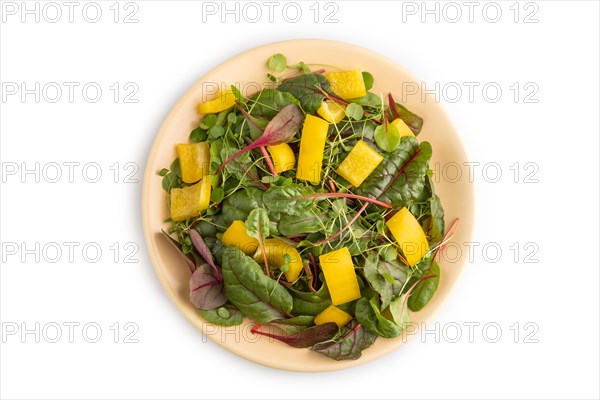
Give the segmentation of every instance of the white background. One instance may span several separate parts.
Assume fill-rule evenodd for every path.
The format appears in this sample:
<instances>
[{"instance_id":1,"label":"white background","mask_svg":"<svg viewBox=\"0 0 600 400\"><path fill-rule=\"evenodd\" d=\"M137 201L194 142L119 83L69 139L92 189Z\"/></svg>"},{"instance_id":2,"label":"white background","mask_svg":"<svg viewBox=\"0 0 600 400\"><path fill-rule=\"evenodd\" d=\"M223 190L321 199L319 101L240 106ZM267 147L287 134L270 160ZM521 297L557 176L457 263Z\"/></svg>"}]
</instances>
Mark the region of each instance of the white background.
<instances>
[{"instance_id":1,"label":"white background","mask_svg":"<svg viewBox=\"0 0 600 400\"><path fill-rule=\"evenodd\" d=\"M433 13L421 22L422 2L411 3L338 1L327 9L338 22L324 23L324 2L316 24L311 2L299 2L303 15L296 24L284 20L281 2L270 23L264 3L261 22L234 21L234 14L221 24L221 14L203 16L202 2L137 1L126 10L121 2L119 23L114 23L113 1L99 3L103 12L99 23L87 23L82 16L83 1L75 10L73 24L68 21L68 8L59 1L63 16L57 24L17 14L3 12L0 33L0 71L4 97L0 105L2 178L1 203L1 239L3 246L0 293L2 325L0 391L1 398L484 398L599 398L598 143L599 4L595 1L577 2L496 3L503 13L496 24L485 20L495 18L494 9L482 14L484 3L478 3L470 23L467 5L457 2L463 18L451 24L456 12L439 2L439 23ZM434 334L411 341L396 352L368 365L334 373L302 374L273 370L238 358L208 340L182 317L160 286L147 257L141 229L141 179L147 153L163 118L186 89L207 71L240 52L262 44L293 38L327 38L351 42L377 51L405 66L432 88L454 82L465 90L455 103L453 91L440 98L455 125L472 161L501 167L502 177L494 183L496 169L476 169L476 227L473 240L481 243L449 299L430 326L463 327L460 341L449 343L456 331L447 330L437 343ZM72 104L65 86L61 101L50 103L51 92L36 102L34 96L6 95L11 82L33 88L36 82L79 82ZM50 183L44 176L9 174L14 166L33 168L38 161L41 169L49 163L79 162L71 184L65 166L59 183ZM97 82L104 91L97 104L84 100L80 89L88 82ZM103 174L98 183L87 183L82 176L82 165L97 162ZM86 262L80 251L85 243L97 243L103 251L99 262ZM90 322L103 328L98 343L87 343L80 328ZM481 87L491 82L502 87L502 95L495 104L483 97ZM35 254L24 254L22 245L33 249L37 242L49 252L36 263ZM137 84L136 103L124 103L125 83ZM56 263L49 262L52 241L62 245L63 257ZM125 343L126 322L137 324L136 343ZM35 333L20 336L23 328L34 329L36 323L46 330L36 343ZM51 344L53 322L62 326L62 339ZM486 242L502 249L502 256L480 251ZM79 242L71 263L63 242ZM138 23L125 24L122 19L136 7ZM503 330L494 344L495 330L481 331L486 322ZM70 344L66 323L80 323ZM465 81L479 83L470 102ZM136 164L141 169L131 177L139 183L126 183L124 173L133 172ZM140 249L129 264L123 260L136 244ZM116 104L110 87L117 81L121 89ZM465 323L478 323L471 341ZM525 183L525 174L535 170L534 182ZM121 249L116 261L111 245L116 242ZM510 88L516 81L521 90L517 96ZM515 162L521 173L515 181ZM115 344L115 322L120 333ZM115 163L121 175L115 181Z\"/></svg>"}]
</instances>

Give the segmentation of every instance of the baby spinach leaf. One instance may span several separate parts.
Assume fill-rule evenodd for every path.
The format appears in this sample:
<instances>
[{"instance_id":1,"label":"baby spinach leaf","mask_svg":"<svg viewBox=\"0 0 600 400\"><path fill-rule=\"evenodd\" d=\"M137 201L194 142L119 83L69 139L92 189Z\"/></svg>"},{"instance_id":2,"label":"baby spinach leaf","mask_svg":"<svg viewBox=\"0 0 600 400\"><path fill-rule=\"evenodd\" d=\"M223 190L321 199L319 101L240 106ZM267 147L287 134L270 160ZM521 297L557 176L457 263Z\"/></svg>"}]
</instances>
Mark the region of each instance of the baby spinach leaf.
<instances>
[{"instance_id":1,"label":"baby spinach leaf","mask_svg":"<svg viewBox=\"0 0 600 400\"><path fill-rule=\"evenodd\" d=\"M434 260L428 274L432 275L436 275L435 277L421 281L415 286L410 294L408 301L408 306L411 311L419 311L426 306L434 295L439 285L440 277L440 267Z\"/></svg>"},{"instance_id":2,"label":"baby spinach leaf","mask_svg":"<svg viewBox=\"0 0 600 400\"><path fill-rule=\"evenodd\" d=\"M443 235L444 237L445 230L444 211L442 206L441 201L437 195L433 194L429 201L432 223L431 241L436 243L442 240Z\"/></svg>"},{"instance_id":3,"label":"baby spinach leaf","mask_svg":"<svg viewBox=\"0 0 600 400\"><path fill-rule=\"evenodd\" d=\"M386 261L373 253L366 260L364 266L364 273L367 280L378 294L379 293L381 301L381 308L384 309L388 307L393 298L399 296L409 276L409 272L408 268L395 259L390 261Z\"/></svg>"},{"instance_id":4,"label":"baby spinach leaf","mask_svg":"<svg viewBox=\"0 0 600 400\"><path fill-rule=\"evenodd\" d=\"M399 146L401 137L400 139L398 128L394 125L387 123L385 123L376 127L374 133L374 138L378 146L383 150L387 152L393 152Z\"/></svg>"},{"instance_id":5,"label":"baby spinach leaf","mask_svg":"<svg viewBox=\"0 0 600 400\"><path fill-rule=\"evenodd\" d=\"M366 330L374 334L387 338L391 338L396 337L401 334L402 330L400 326L385 317L380 310L378 297L376 296L370 299L363 297L356 302L356 306L355 315L357 320L364 326Z\"/></svg>"},{"instance_id":6,"label":"baby spinach leaf","mask_svg":"<svg viewBox=\"0 0 600 400\"><path fill-rule=\"evenodd\" d=\"M315 113L320 106L326 94L331 94L330 84L326 77L320 74L313 74L311 73L288 79L283 81L277 89L279 91L291 93L300 103L304 111L308 113Z\"/></svg>"},{"instance_id":7,"label":"baby spinach leaf","mask_svg":"<svg viewBox=\"0 0 600 400\"><path fill-rule=\"evenodd\" d=\"M205 263L197 266L197 267L190 279L190 302L196 307L203 310L209 310L221 306L227 302L227 298L225 295L223 281L219 279L210 265Z\"/></svg>"},{"instance_id":8,"label":"baby spinach leaf","mask_svg":"<svg viewBox=\"0 0 600 400\"><path fill-rule=\"evenodd\" d=\"M228 304L223 305L223 306L209 310L199 310L200 315L208 322L216 325L228 327L238 325L242 323L243 319L243 315L235 306Z\"/></svg>"},{"instance_id":9,"label":"baby spinach leaf","mask_svg":"<svg viewBox=\"0 0 600 400\"><path fill-rule=\"evenodd\" d=\"M259 240L264 240L270 236L269 225L269 218L267 213L262 207L251 210L245 222L247 234L252 237Z\"/></svg>"},{"instance_id":10,"label":"baby spinach leaf","mask_svg":"<svg viewBox=\"0 0 600 400\"><path fill-rule=\"evenodd\" d=\"M356 360L362 355L362 351L372 345L377 338L377 335L371 333L364 329L364 327L355 320L352 320L346 327L342 328L341 334L338 338L328 341L316 344L310 349L335 360Z\"/></svg>"},{"instance_id":11,"label":"baby spinach leaf","mask_svg":"<svg viewBox=\"0 0 600 400\"><path fill-rule=\"evenodd\" d=\"M329 322L324 324L311 327L291 335L279 335L267 332L257 331L252 331L255 333L279 340L293 347L300 348L306 348L329 339L333 337L338 332L338 328L336 324L332 322Z\"/></svg>"},{"instance_id":12,"label":"baby spinach leaf","mask_svg":"<svg viewBox=\"0 0 600 400\"><path fill-rule=\"evenodd\" d=\"M268 60L268 67L277 72L283 72L287 67L287 59L283 54L279 53L278 53L274 55Z\"/></svg>"},{"instance_id":13,"label":"baby spinach leaf","mask_svg":"<svg viewBox=\"0 0 600 400\"><path fill-rule=\"evenodd\" d=\"M305 233L319 232L328 218L328 214L324 212L318 214L309 210L300 215L283 214L278 224L278 229L281 235L288 236L292 236Z\"/></svg>"},{"instance_id":14,"label":"baby spinach leaf","mask_svg":"<svg viewBox=\"0 0 600 400\"><path fill-rule=\"evenodd\" d=\"M428 163L432 153L431 146L428 142L422 142L420 145L414 137L403 137L398 148L392 153L386 153L383 160L356 191L360 195L368 196L391 204L395 207L402 207L408 205L412 200L420 195L423 190L428 167Z\"/></svg>"},{"instance_id":15,"label":"baby spinach leaf","mask_svg":"<svg viewBox=\"0 0 600 400\"><path fill-rule=\"evenodd\" d=\"M315 193L310 187L299 184L290 184L292 185L280 186L271 186L264 194L263 199L266 206L271 212L279 212L290 215L298 216L303 214L313 205L315 200L311 198L303 198Z\"/></svg>"},{"instance_id":16,"label":"baby spinach leaf","mask_svg":"<svg viewBox=\"0 0 600 400\"><path fill-rule=\"evenodd\" d=\"M227 246L223 252L223 275L227 297L244 315L255 321L263 323L288 317L293 305L292 297L285 287L264 274L262 268L250 257L244 254L241 250L234 246Z\"/></svg>"},{"instance_id":17,"label":"baby spinach leaf","mask_svg":"<svg viewBox=\"0 0 600 400\"><path fill-rule=\"evenodd\" d=\"M300 106L300 102L290 93L277 91L272 89L264 89L250 98L248 102L249 111L250 115L266 119L271 119L280 111L285 107L291 104L294 104Z\"/></svg>"},{"instance_id":18,"label":"baby spinach leaf","mask_svg":"<svg viewBox=\"0 0 600 400\"><path fill-rule=\"evenodd\" d=\"M263 192L259 189L250 187L238 191L229 196L223 201L222 212L224 225L228 227L235 220L240 220L244 221L252 210L263 206L263 200L262 202Z\"/></svg>"},{"instance_id":19,"label":"baby spinach leaf","mask_svg":"<svg viewBox=\"0 0 600 400\"><path fill-rule=\"evenodd\" d=\"M293 307L292 312L293 314L302 315L316 316L331 304L331 300L327 286L324 283L317 292L303 292L290 288L289 290L293 297Z\"/></svg>"},{"instance_id":20,"label":"baby spinach leaf","mask_svg":"<svg viewBox=\"0 0 600 400\"><path fill-rule=\"evenodd\" d=\"M364 111L361 105L357 104L353 102L353 103L348 104L345 111L347 117L356 120L354 121L358 121L362 119L364 114Z\"/></svg>"}]
</instances>

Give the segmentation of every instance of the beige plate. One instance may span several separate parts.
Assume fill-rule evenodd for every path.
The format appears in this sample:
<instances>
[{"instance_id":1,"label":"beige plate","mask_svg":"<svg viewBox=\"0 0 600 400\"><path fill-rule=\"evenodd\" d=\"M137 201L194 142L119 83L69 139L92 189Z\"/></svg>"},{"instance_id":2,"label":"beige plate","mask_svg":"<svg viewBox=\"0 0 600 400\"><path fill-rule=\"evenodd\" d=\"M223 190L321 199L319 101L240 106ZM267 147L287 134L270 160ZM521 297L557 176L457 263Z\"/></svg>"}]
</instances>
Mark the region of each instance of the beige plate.
<instances>
[{"instance_id":1,"label":"beige plate","mask_svg":"<svg viewBox=\"0 0 600 400\"><path fill-rule=\"evenodd\" d=\"M246 321L238 327L221 328L205 322L188 300L189 291L188 286L189 272L182 259L160 234L168 214L166 200L157 171L168 166L176 156L175 147L177 143L187 142L190 131L197 126L199 116L195 110L203 95L217 84L236 84L246 95L255 92L266 80L267 67L266 62L271 55L279 52L286 55L291 64L298 61L334 65L346 69L355 68L371 72L375 78L374 92L392 92L399 102L403 82L418 82L403 68L385 57L365 49L346 43L322 40L294 40L265 45L240 54L214 69L192 86L171 111L161 127L148 157L144 179L142 209L145 238L154 268L164 288L186 318L222 347L246 359L271 367L295 371L327 371L347 368L371 361L396 349L403 344L402 338L390 339L379 338L372 347L364 351L362 357L355 361L336 361L305 349L296 349L276 341L250 333L251 321ZM438 170L449 163L462 165L467 159L458 135L440 106L431 97L421 101L421 95L410 95L405 105L411 110L424 118L424 128L418 139L430 141L433 147L432 164L438 162ZM461 222L452 242L461 244L467 242L471 236L473 217L473 189L466 179L451 183L440 180L436 185L436 192L440 197L445 209L447 225L459 217ZM437 293L429 305L419 312L410 316L417 325L429 319L440 306L454 285L464 264L464 256L451 262L441 260L442 279ZM461 249L463 256L467 249Z\"/></svg>"}]
</instances>

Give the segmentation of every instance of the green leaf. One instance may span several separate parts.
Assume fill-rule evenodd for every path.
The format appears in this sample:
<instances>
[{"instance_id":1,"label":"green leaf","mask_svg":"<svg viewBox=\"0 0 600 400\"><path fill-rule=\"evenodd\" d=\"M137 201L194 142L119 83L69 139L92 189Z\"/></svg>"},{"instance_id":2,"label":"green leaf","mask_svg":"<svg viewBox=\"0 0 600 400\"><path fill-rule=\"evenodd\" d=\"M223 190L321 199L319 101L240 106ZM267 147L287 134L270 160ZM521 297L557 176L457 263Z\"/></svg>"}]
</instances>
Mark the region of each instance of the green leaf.
<instances>
[{"instance_id":1,"label":"green leaf","mask_svg":"<svg viewBox=\"0 0 600 400\"><path fill-rule=\"evenodd\" d=\"M354 103L350 103L346 108L345 112L347 117L353 119L357 121L362 119L364 114L364 111L362 106L358 104Z\"/></svg>"},{"instance_id":2,"label":"green leaf","mask_svg":"<svg viewBox=\"0 0 600 400\"><path fill-rule=\"evenodd\" d=\"M163 176L164 177L169 171L168 169L164 168L160 170L158 174L159 176Z\"/></svg>"},{"instance_id":3,"label":"green leaf","mask_svg":"<svg viewBox=\"0 0 600 400\"><path fill-rule=\"evenodd\" d=\"M298 184L291 184L293 185L281 186L271 186L264 194L263 199L266 206L271 212L279 212L290 215L298 216L303 214L314 204L315 200L312 198L305 198L315 192L309 187Z\"/></svg>"},{"instance_id":4,"label":"green leaf","mask_svg":"<svg viewBox=\"0 0 600 400\"><path fill-rule=\"evenodd\" d=\"M224 135L225 131L225 130L222 126L218 125L216 125L214 126L208 130L208 137L211 139L216 139Z\"/></svg>"},{"instance_id":5,"label":"green leaf","mask_svg":"<svg viewBox=\"0 0 600 400\"><path fill-rule=\"evenodd\" d=\"M384 309L388 307L393 298L397 297L401 292L405 284L409 277L409 268L405 266L396 260L386 261L378 257L373 253L365 260L364 267L364 273L367 280L376 292L380 295L381 303L381 308Z\"/></svg>"},{"instance_id":6,"label":"green leaf","mask_svg":"<svg viewBox=\"0 0 600 400\"><path fill-rule=\"evenodd\" d=\"M250 257L244 254L241 250L234 246L227 246L223 252L223 276L225 284L225 291L228 299L245 315L251 319L260 323L286 318L293 306L293 300L286 288L274 280L265 275L261 267Z\"/></svg>"},{"instance_id":7,"label":"green leaf","mask_svg":"<svg viewBox=\"0 0 600 400\"><path fill-rule=\"evenodd\" d=\"M276 83L279 82L279 78L278 78L274 75L270 73L267 73L267 78L271 81Z\"/></svg>"},{"instance_id":8,"label":"green leaf","mask_svg":"<svg viewBox=\"0 0 600 400\"><path fill-rule=\"evenodd\" d=\"M358 321L364 326L366 330L374 334L387 338L391 338L396 337L401 334L402 328L395 322L385 317L380 311L378 297L374 297L370 300L364 297L357 301L355 314Z\"/></svg>"},{"instance_id":9,"label":"green leaf","mask_svg":"<svg viewBox=\"0 0 600 400\"><path fill-rule=\"evenodd\" d=\"M214 114L209 114L205 116L201 122L201 125L205 125L203 127L207 130L213 127L217 124L218 117Z\"/></svg>"},{"instance_id":10,"label":"green leaf","mask_svg":"<svg viewBox=\"0 0 600 400\"><path fill-rule=\"evenodd\" d=\"M400 139L398 128L394 125L389 123L385 123L385 124L377 126L374 133L374 138L378 146L383 150L387 152L391 152L395 151L398 147L400 143Z\"/></svg>"},{"instance_id":11,"label":"green leaf","mask_svg":"<svg viewBox=\"0 0 600 400\"><path fill-rule=\"evenodd\" d=\"M336 339L316 344L311 350L315 351L335 360L356 360L362 355L362 351L372 345L378 336L365 330L363 326L358 324L357 320L352 320L346 327L342 328L341 334Z\"/></svg>"},{"instance_id":12,"label":"green leaf","mask_svg":"<svg viewBox=\"0 0 600 400\"><path fill-rule=\"evenodd\" d=\"M235 97L237 102L242 103L240 104L245 105L245 100L242 94L238 88L235 85L231 85L231 90Z\"/></svg>"},{"instance_id":13,"label":"green leaf","mask_svg":"<svg viewBox=\"0 0 600 400\"><path fill-rule=\"evenodd\" d=\"M430 233L432 242L436 243L441 241L444 235L445 231L444 210L442 206L440 198L437 195L433 194L429 201L431 216L431 221L433 225Z\"/></svg>"},{"instance_id":14,"label":"green leaf","mask_svg":"<svg viewBox=\"0 0 600 400\"><path fill-rule=\"evenodd\" d=\"M203 129L199 127L198 127L191 131L190 136L190 141L191 141L195 143L201 142L206 140L208 136L206 130Z\"/></svg>"},{"instance_id":15,"label":"green leaf","mask_svg":"<svg viewBox=\"0 0 600 400\"><path fill-rule=\"evenodd\" d=\"M374 79L373 75L370 73L366 71L363 71L362 73L363 81L364 79L365 89L368 91L373 87Z\"/></svg>"},{"instance_id":16,"label":"green leaf","mask_svg":"<svg viewBox=\"0 0 600 400\"><path fill-rule=\"evenodd\" d=\"M312 292L303 292L290 288L289 291L293 297L293 307L292 314L316 316L331 304L330 294L326 285L324 283L316 293Z\"/></svg>"},{"instance_id":17,"label":"green leaf","mask_svg":"<svg viewBox=\"0 0 600 400\"><path fill-rule=\"evenodd\" d=\"M277 72L283 72L287 67L287 59L283 54L279 53L278 53L274 55L268 60L268 66L272 69Z\"/></svg>"},{"instance_id":18,"label":"green leaf","mask_svg":"<svg viewBox=\"0 0 600 400\"><path fill-rule=\"evenodd\" d=\"M433 297L439 285L441 271L437 262L433 261L428 274L436 275L435 277L424 280L420 282L415 286L410 295L408 301L408 306L411 311L419 311L426 306Z\"/></svg>"},{"instance_id":19,"label":"green leaf","mask_svg":"<svg viewBox=\"0 0 600 400\"><path fill-rule=\"evenodd\" d=\"M245 222L247 233L250 236L256 239L263 240L269 237L270 233L269 228L269 218L267 212L262 208L256 208L251 210Z\"/></svg>"},{"instance_id":20,"label":"green leaf","mask_svg":"<svg viewBox=\"0 0 600 400\"><path fill-rule=\"evenodd\" d=\"M383 101L381 97L371 92L368 92L367 95L357 98L352 99L352 102L360 105L364 107L374 108L380 111L383 107Z\"/></svg>"},{"instance_id":21,"label":"green leaf","mask_svg":"<svg viewBox=\"0 0 600 400\"><path fill-rule=\"evenodd\" d=\"M394 207L402 207L408 205L422 193L425 183L425 179L428 168L428 163L432 153L431 146L428 142L422 142L420 145L414 137L403 137L398 148L392 153L386 153L383 160L356 191L360 195L368 196L389 203Z\"/></svg>"},{"instance_id":22,"label":"green leaf","mask_svg":"<svg viewBox=\"0 0 600 400\"><path fill-rule=\"evenodd\" d=\"M248 101L248 106L250 115L261 118L271 119L285 107L291 104L294 104L300 106L300 102L290 93L269 89L265 89L252 96Z\"/></svg>"},{"instance_id":23,"label":"green leaf","mask_svg":"<svg viewBox=\"0 0 600 400\"><path fill-rule=\"evenodd\" d=\"M216 325L228 327L237 325L241 324L243 320L243 313L233 306L228 304L221 306L221 307L209 310L199 310L200 315L208 322Z\"/></svg>"},{"instance_id":24,"label":"green leaf","mask_svg":"<svg viewBox=\"0 0 600 400\"><path fill-rule=\"evenodd\" d=\"M288 334L295 334L300 332L313 325L314 317L312 316L301 315L296 317L280 320L275 320L270 322L270 324L276 326Z\"/></svg>"},{"instance_id":25,"label":"green leaf","mask_svg":"<svg viewBox=\"0 0 600 400\"><path fill-rule=\"evenodd\" d=\"M300 103L303 110L307 113L315 113L320 106L326 94L331 94L330 83L323 75L311 73L288 79L282 82L280 86L277 89L278 91L291 93Z\"/></svg>"},{"instance_id":26,"label":"green leaf","mask_svg":"<svg viewBox=\"0 0 600 400\"><path fill-rule=\"evenodd\" d=\"M406 307L406 295L402 295L391 302L389 307L389 311L394 321L400 328L402 332L410 322L410 318L408 314L408 307Z\"/></svg>"},{"instance_id":27,"label":"green leaf","mask_svg":"<svg viewBox=\"0 0 600 400\"><path fill-rule=\"evenodd\" d=\"M310 68L302 61L300 61L297 66L299 67L297 68L305 74L311 74L312 72Z\"/></svg>"},{"instance_id":28,"label":"green leaf","mask_svg":"<svg viewBox=\"0 0 600 400\"><path fill-rule=\"evenodd\" d=\"M283 214L278 224L278 229L282 236L292 236L307 233L312 233L321 231L324 225L328 220L328 214L324 212L320 213L309 210L300 215Z\"/></svg>"},{"instance_id":29,"label":"green leaf","mask_svg":"<svg viewBox=\"0 0 600 400\"><path fill-rule=\"evenodd\" d=\"M244 221L252 210L263 206L263 202L262 199L263 193L260 189L251 187L239 190L226 198L223 202L222 211L224 225L229 227L234 220L240 220Z\"/></svg>"},{"instance_id":30,"label":"green leaf","mask_svg":"<svg viewBox=\"0 0 600 400\"><path fill-rule=\"evenodd\" d=\"M224 192L223 188L218 187L213 189L211 194L211 198L212 202L216 203L220 203L223 200L224 196Z\"/></svg>"}]
</instances>

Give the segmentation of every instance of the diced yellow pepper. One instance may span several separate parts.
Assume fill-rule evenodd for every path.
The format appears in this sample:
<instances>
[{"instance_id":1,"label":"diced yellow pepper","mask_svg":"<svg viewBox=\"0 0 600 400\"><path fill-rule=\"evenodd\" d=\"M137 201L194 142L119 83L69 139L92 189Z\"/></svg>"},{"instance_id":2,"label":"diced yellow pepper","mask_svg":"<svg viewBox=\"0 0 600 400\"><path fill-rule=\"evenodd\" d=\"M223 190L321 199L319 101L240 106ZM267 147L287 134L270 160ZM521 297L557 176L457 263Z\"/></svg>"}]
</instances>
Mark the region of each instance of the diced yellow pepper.
<instances>
[{"instance_id":1,"label":"diced yellow pepper","mask_svg":"<svg viewBox=\"0 0 600 400\"><path fill-rule=\"evenodd\" d=\"M177 150L181 171L183 181L187 183L193 183L200 180L209 174L210 162L209 144L206 142L199 142L201 143L179 144L177 146Z\"/></svg>"},{"instance_id":2,"label":"diced yellow pepper","mask_svg":"<svg viewBox=\"0 0 600 400\"><path fill-rule=\"evenodd\" d=\"M246 226L244 222L240 220L234 220L232 224L230 225L221 238L222 245L231 246L235 246L242 250L247 255L254 254L259 244L258 240L252 237L247 234Z\"/></svg>"},{"instance_id":3,"label":"diced yellow pepper","mask_svg":"<svg viewBox=\"0 0 600 400\"><path fill-rule=\"evenodd\" d=\"M399 137L410 136L415 137L415 136L412 130L408 127L404 121L399 118L398 118L391 122L391 124L396 126L399 132Z\"/></svg>"},{"instance_id":4,"label":"diced yellow pepper","mask_svg":"<svg viewBox=\"0 0 600 400\"><path fill-rule=\"evenodd\" d=\"M347 247L342 248L319 256L320 264L322 270L324 274L326 283L329 290L333 305L338 305L360 298L361 295L355 270L350 253Z\"/></svg>"},{"instance_id":5,"label":"diced yellow pepper","mask_svg":"<svg viewBox=\"0 0 600 400\"><path fill-rule=\"evenodd\" d=\"M291 147L286 143L276 145L272 146L267 146L267 150L268 150L271 156L275 169L277 173L281 173L295 168L296 158L295 160L295 155Z\"/></svg>"},{"instance_id":6,"label":"diced yellow pepper","mask_svg":"<svg viewBox=\"0 0 600 400\"><path fill-rule=\"evenodd\" d=\"M336 172L348 181L355 187L359 187L364 181L375 169L381 162L384 158L380 154L363 141L359 140L339 166Z\"/></svg>"},{"instance_id":7,"label":"diced yellow pepper","mask_svg":"<svg viewBox=\"0 0 600 400\"><path fill-rule=\"evenodd\" d=\"M235 104L236 100L235 96L232 91L227 91L224 93L219 93L215 99L198 104L197 110L199 114L206 114L217 113L225 110L231 107Z\"/></svg>"},{"instance_id":8,"label":"diced yellow pepper","mask_svg":"<svg viewBox=\"0 0 600 400\"><path fill-rule=\"evenodd\" d=\"M429 246L424 231L417 220L405 206L386 222L387 226L396 240L405 258L410 266L414 266L426 255L429 250Z\"/></svg>"},{"instance_id":9,"label":"diced yellow pepper","mask_svg":"<svg viewBox=\"0 0 600 400\"><path fill-rule=\"evenodd\" d=\"M367 93L361 70L352 70L351 71L335 72L329 72L326 76L331 85L331 89L339 96L345 99L358 98L366 95Z\"/></svg>"},{"instance_id":10,"label":"diced yellow pepper","mask_svg":"<svg viewBox=\"0 0 600 400\"><path fill-rule=\"evenodd\" d=\"M320 116L326 120L331 123L338 123L346 116L345 109L343 106L330 100L325 100L327 101L323 101L320 107L317 112Z\"/></svg>"},{"instance_id":11,"label":"diced yellow pepper","mask_svg":"<svg viewBox=\"0 0 600 400\"><path fill-rule=\"evenodd\" d=\"M291 246L278 239L273 238L264 240L264 250L266 254L267 261L270 267L279 268L285 264L285 255L289 256L288 270L284 274L288 282L293 282L297 280L303 268L302 260L297 250ZM262 263L264 259L261 247L259 246L254 257L255 261Z\"/></svg>"},{"instance_id":12,"label":"diced yellow pepper","mask_svg":"<svg viewBox=\"0 0 600 400\"><path fill-rule=\"evenodd\" d=\"M200 212L208 208L211 194L211 181L208 176L197 183L183 188L172 188L170 194L170 203L171 219L174 221L180 221L197 216L198 216Z\"/></svg>"},{"instance_id":13,"label":"diced yellow pepper","mask_svg":"<svg viewBox=\"0 0 600 400\"><path fill-rule=\"evenodd\" d=\"M314 324L319 325L324 324L330 322L334 322L340 327L345 325L352 320L352 316L337 307L331 305L317 315L314 319Z\"/></svg>"},{"instance_id":14,"label":"diced yellow pepper","mask_svg":"<svg viewBox=\"0 0 600 400\"><path fill-rule=\"evenodd\" d=\"M300 180L308 181L314 183L319 183L321 178L322 162L329 123L322 119L308 114L305 119L302 131L298 161L298 167L296 177Z\"/></svg>"}]
</instances>

